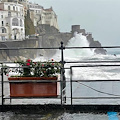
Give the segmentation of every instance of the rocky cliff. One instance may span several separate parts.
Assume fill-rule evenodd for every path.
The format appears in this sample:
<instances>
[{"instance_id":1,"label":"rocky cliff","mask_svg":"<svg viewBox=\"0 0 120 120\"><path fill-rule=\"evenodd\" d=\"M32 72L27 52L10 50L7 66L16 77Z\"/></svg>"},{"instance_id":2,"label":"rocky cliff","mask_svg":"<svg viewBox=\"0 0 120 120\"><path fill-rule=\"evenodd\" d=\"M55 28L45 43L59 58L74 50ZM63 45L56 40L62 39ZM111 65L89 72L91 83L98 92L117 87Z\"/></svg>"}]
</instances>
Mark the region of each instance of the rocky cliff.
<instances>
[{"instance_id":1,"label":"rocky cliff","mask_svg":"<svg viewBox=\"0 0 120 120\"><path fill-rule=\"evenodd\" d=\"M36 33L39 34L39 38L42 39L40 43L41 47L60 47L60 42L62 41L64 44L65 45L67 44L69 40L73 37L75 31L76 32L81 33L86 36L89 43L89 46L92 47L99 47L99 48L94 48L94 52L97 54L106 54L106 50L102 48L100 48L101 47L102 47L100 42L99 41L95 41L92 36L92 34L86 34L85 29L80 29L80 25L73 25L72 28L71 32L67 33L62 33L60 32L55 28L48 25L40 25L35 28L36 29ZM42 54L45 56L50 56L55 54L55 50L42 50L41 53Z\"/></svg>"}]
</instances>

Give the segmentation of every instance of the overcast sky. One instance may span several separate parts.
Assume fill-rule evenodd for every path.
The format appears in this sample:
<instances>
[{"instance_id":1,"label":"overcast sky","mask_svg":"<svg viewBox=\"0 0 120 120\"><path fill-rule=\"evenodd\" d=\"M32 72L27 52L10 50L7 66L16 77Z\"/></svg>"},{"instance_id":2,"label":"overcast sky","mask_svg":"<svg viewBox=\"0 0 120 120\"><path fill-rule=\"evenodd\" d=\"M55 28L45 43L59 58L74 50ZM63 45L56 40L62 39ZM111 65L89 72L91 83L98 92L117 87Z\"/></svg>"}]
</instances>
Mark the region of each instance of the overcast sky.
<instances>
[{"instance_id":1,"label":"overcast sky","mask_svg":"<svg viewBox=\"0 0 120 120\"><path fill-rule=\"evenodd\" d=\"M58 16L58 24L61 32L70 32L71 30L71 25L80 25L81 27L81 29L85 29L87 33L88 32L91 32L93 36L94 40L96 40L100 41L103 46L110 45L120 45L120 0L29 0L36 3L37 3L41 5L45 8L49 8L52 6L54 11L55 11Z\"/></svg>"}]
</instances>

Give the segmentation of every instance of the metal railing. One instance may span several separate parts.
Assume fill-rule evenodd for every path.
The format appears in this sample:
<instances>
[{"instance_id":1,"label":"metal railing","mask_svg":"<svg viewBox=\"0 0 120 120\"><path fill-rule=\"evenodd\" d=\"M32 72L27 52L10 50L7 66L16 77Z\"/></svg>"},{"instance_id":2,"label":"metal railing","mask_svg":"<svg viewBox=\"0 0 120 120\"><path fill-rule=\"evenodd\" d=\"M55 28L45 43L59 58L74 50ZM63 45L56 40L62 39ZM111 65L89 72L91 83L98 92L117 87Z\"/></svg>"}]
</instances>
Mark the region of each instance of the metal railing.
<instances>
[{"instance_id":1,"label":"metal railing","mask_svg":"<svg viewBox=\"0 0 120 120\"><path fill-rule=\"evenodd\" d=\"M99 47L65 47L63 46L63 42L61 42L61 46L60 47L48 48L30 48L26 47L22 48L0 48L0 50L16 50L20 49L18 50L31 49L54 49L58 50L57 49L61 50L61 61L59 61L62 65L61 71L60 80L54 81L55 82L60 82L60 91L61 89L60 93L61 105L66 103L67 96L66 95L66 82L70 82L70 91L71 97L70 95L71 103L69 104L73 105L73 99L104 99L109 98L107 97L73 97L73 89L72 89L74 81L75 82L94 82L107 81L105 82L114 81L120 81L119 79L107 80L88 80L90 79L86 80L73 80L72 76L73 74L72 75L73 71L73 68L77 68L80 67L78 68L86 67L84 68L91 67L107 67L116 66L120 66L120 64L115 65L109 64L110 65L102 64L92 65L92 63L109 63L107 62L116 63L120 63L120 61L107 61L109 60L105 61L64 61L64 50L67 49L82 49L99 48L120 48L120 46L113 46L109 47L111 46ZM4 95L4 83L8 83L8 81L4 81L4 72L3 72L5 68L4 69L3 64L5 64L5 62L2 62L1 65L2 65L1 70L1 91L2 107L4 104L4 100L6 99L10 99L10 100L14 98L5 98ZM76 63L81 64L88 63L91 65L85 64L87 65L82 65L70 66L69 68L65 68L64 64L69 64L72 63ZM66 81L65 72L66 69L69 69L70 71L70 80L68 81ZM31 81L10 81L13 82L37 82L35 83L40 82L50 82L46 80L47 81L35 81L29 80ZM120 96L115 96L117 97L114 97L116 99L120 99ZM24 99L22 98L16 98L19 99ZM113 97L108 97L111 98L112 99Z\"/></svg>"},{"instance_id":2,"label":"metal railing","mask_svg":"<svg viewBox=\"0 0 120 120\"><path fill-rule=\"evenodd\" d=\"M84 68L82 67L86 68L90 67L90 68L94 67L92 68L99 67L112 67L110 66L114 67L118 66L117 67L119 66L120 68L120 64L116 65L111 65L111 62L113 63L113 61L99 61L98 62L99 63L109 62L109 64L107 65L100 64L96 65L82 65L74 66L70 66L70 83L71 97L70 96L71 100L71 105L73 105L73 100L76 99L120 99L120 94L118 95L112 93L106 92L99 90L96 89L89 86L83 83L85 83L92 82L90 83L97 82L114 82L112 81L116 82L120 82L120 78L118 79L94 79L96 80L92 79L82 80L83 79L77 80L74 79L74 81L72 77L73 69L74 68ZM79 84L84 86L88 88L93 90L94 91L98 92L99 93L110 95L109 97L105 96L106 97L97 97L99 96L95 97L73 97L73 88L72 90L73 86L73 83L79 83ZM115 63L119 63L120 61L114 61ZM97 62L96 60L95 63L97 63ZM90 62L93 63L93 62L94 61ZM84 62L87 63L89 62ZM89 79L89 76L88 77Z\"/></svg>"}]
</instances>

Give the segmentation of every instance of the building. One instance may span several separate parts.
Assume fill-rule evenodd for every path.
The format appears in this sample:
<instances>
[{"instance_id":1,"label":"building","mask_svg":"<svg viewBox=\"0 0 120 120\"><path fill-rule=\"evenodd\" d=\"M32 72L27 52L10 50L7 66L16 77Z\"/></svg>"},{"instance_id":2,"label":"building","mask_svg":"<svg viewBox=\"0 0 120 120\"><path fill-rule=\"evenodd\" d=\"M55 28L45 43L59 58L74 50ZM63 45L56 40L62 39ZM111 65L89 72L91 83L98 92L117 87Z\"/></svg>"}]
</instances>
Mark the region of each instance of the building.
<instances>
[{"instance_id":1,"label":"building","mask_svg":"<svg viewBox=\"0 0 120 120\"><path fill-rule=\"evenodd\" d=\"M21 40L25 39L25 29L27 30L30 27L27 26L28 28L24 28L27 27L24 24L25 16L27 16L27 11L29 11L30 17L32 21L35 28L40 25L44 26L45 25L49 25L47 26L54 27L58 32L59 30L59 29L57 21L57 16L55 12L53 11L52 7L48 9L44 9L41 5L37 4L34 4L30 2L27 1L29 0L1 0L0 3L0 41L10 40Z\"/></svg>"},{"instance_id":2,"label":"building","mask_svg":"<svg viewBox=\"0 0 120 120\"><path fill-rule=\"evenodd\" d=\"M11 2L1 2L0 5L0 41L11 40L23 40L25 37L24 19L24 9L23 5L17 3Z\"/></svg>"},{"instance_id":3,"label":"building","mask_svg":"<svg viewBox=\"0 0 120 120\"><path fill-rule=\"evenodd\" d=\"M40 24L46 24L54 27L59 30L57 19L57 16L55 12L53 11L52 7L48 9L43 9L41 15L41 19L37 22Z\"/></svg>"},{"instance_id":4,"label":"building","mask_svg":"<svg viewBox=\"0 0 120 120\"><path fill-rule=\"evenodd\" d=\"M30 2L28 3L28 7L27 7L30 13L30 17L35 27L36 26L38 25L38 21L42 18L40 18L41 16L41 12L42 14L43 7L37 4L34 4Z\"/></svg>"},{"instance_id":5,"label":"building","mask_svg":"<svg viewBox=\"0 0 120 120\"><path fill-rule=\"evenodd\" d=\"M45 9L41 6L37 4L29 3L28 4L28 9L30 12L30 17L33 22L34 26L40 25L40 24L44 25L44 24L52 26L59 30L58 24L57 21L57 16L53 10L52 7L48 9Z\"/></svg>"}]
</instances>

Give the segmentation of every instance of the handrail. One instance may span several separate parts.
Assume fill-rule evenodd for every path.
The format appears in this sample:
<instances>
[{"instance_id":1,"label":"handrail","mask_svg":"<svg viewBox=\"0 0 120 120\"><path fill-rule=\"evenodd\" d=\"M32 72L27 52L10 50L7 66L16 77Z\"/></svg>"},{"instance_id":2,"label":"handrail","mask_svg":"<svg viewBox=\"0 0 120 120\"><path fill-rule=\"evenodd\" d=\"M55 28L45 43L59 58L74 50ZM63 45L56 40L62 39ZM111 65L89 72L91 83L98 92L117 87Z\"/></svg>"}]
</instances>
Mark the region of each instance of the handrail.
<instances>
[{"instance_id":1,"label":"handrail","mask_svg":"<svg viewBox=\"0 0 120 120\"><path fill-rule=\"evenodd\" d=\"M4 62L6 61L0 62L0 63L2 67L1 70L1 84L2 96L1 94L2 98L2 105L4 105L4 87L3 83L6 83L11 82L9 83L28 82L28 83L31 82L35 83L39 82L37 83L44 82L58 82L60 83L61 93L60 91L61 95L60 94L61 101L61 105L65 103L66 102L66 98L70 98L68 97L66 97L66 83L69 82L70 82L71 101L71 106L73 103L72 99L100 99L104 98L103 99L107 98L112 99L112 98L119 99L119 97L73 97L72 89L74 81L75 82L79 82L77 83L82 82L82 83L85 82L100 82L104 81L105 82L116 81L120 81L120 79L112 79L108 80L104 79L100 80L99 79L95 80L87 79L89 80L76 80L71 77L73 77L72 74L73 71L72 70L73 67L77 68L80 67L103 67L120 66L120 61L118 60L103 60L99 61L101 60L80 61L64 61L64 50L67 49L82 49L99 48L120 48L120 46L112 46L96 47L65 47L63 46L63 42L61 42L61 46L59 47L53 47L51 48L47 47L41 48L40 46L40 48L22 47L14 48L16 47L8 48L0 48L0 50L15 50L32 49L57 49L61 50L61 61L58 61L62 64L60 80L50 80L52 81L44 80L39 81L37 80L26 80L24 81L20 80L16 80L4 81L3 69L8 68L22 68L20 67L6 67L4 66L3 68L3 64L11 63L11 64L14 62ZM65 71L66 69L70 69L70 81L66 81L65 75ZM75 65L77 66L73 65L69 67L71 68L65 68L65 64L69 64L70 63L80 63L80 65ZM110 63L118 63L114 65ZM98 64L93 64L95 63L100 63ZM106 64L107 63L109 64Z\"/></svg>"},{"instance_id":2,"label":"handrail","mask_svg":"<svg viewBox=\"0 0 120 120\"><path fill-rule=\"evenodd\" d=\"M73 69L71 68L76 68L87 67L85 68L90 67L106 67L107 66L108 67L113 66L114 67L119 66L120 68L120 64L116 65L115 63L115 65L107 64L109 65L105 64L107 65L100 64L96 65L92 64L94 65L84 65L70 66L70 75L71 73L70 77L70 81L71 93L71 98L70 96L71 100L71 105L73 105L73 99L114 99L112 98L119 99L120 97L120 95L115 95L110 93L106 93L95 89L81 83L86 82L104 82L102 81L106 82L115 81L120 81L120 79L107 79L109 80L106 79L102 80L104 79L100 80L101 79L95 80L89 80L91 79L85 80L75 80L74 78L74 81L72 77ZM105 93L106 94L116 96L114 97L73 97L73 93L72 92L73 88L72 87L73 85L72 84L73 82L77 82L80 83L80 84L90 88L98 92Z\"/></svg>"},{"instance_id":3,"label":"handrail","mask_svg":"<svg viewBox=\"0 0 120 120\"><path fill-rule=\"evenodd\" d=\"M14 50L27 49L61 49L61 47L50 47L52 48L48 47L35 47L37 48L29 47L16 47L18 48L14 47L11 47L7 48L0 48L0 50ZM120 46L103 46L101 47L63 47L63 49L84 49L97 48L120 48Z\"/></svg>"}]
</instances>

